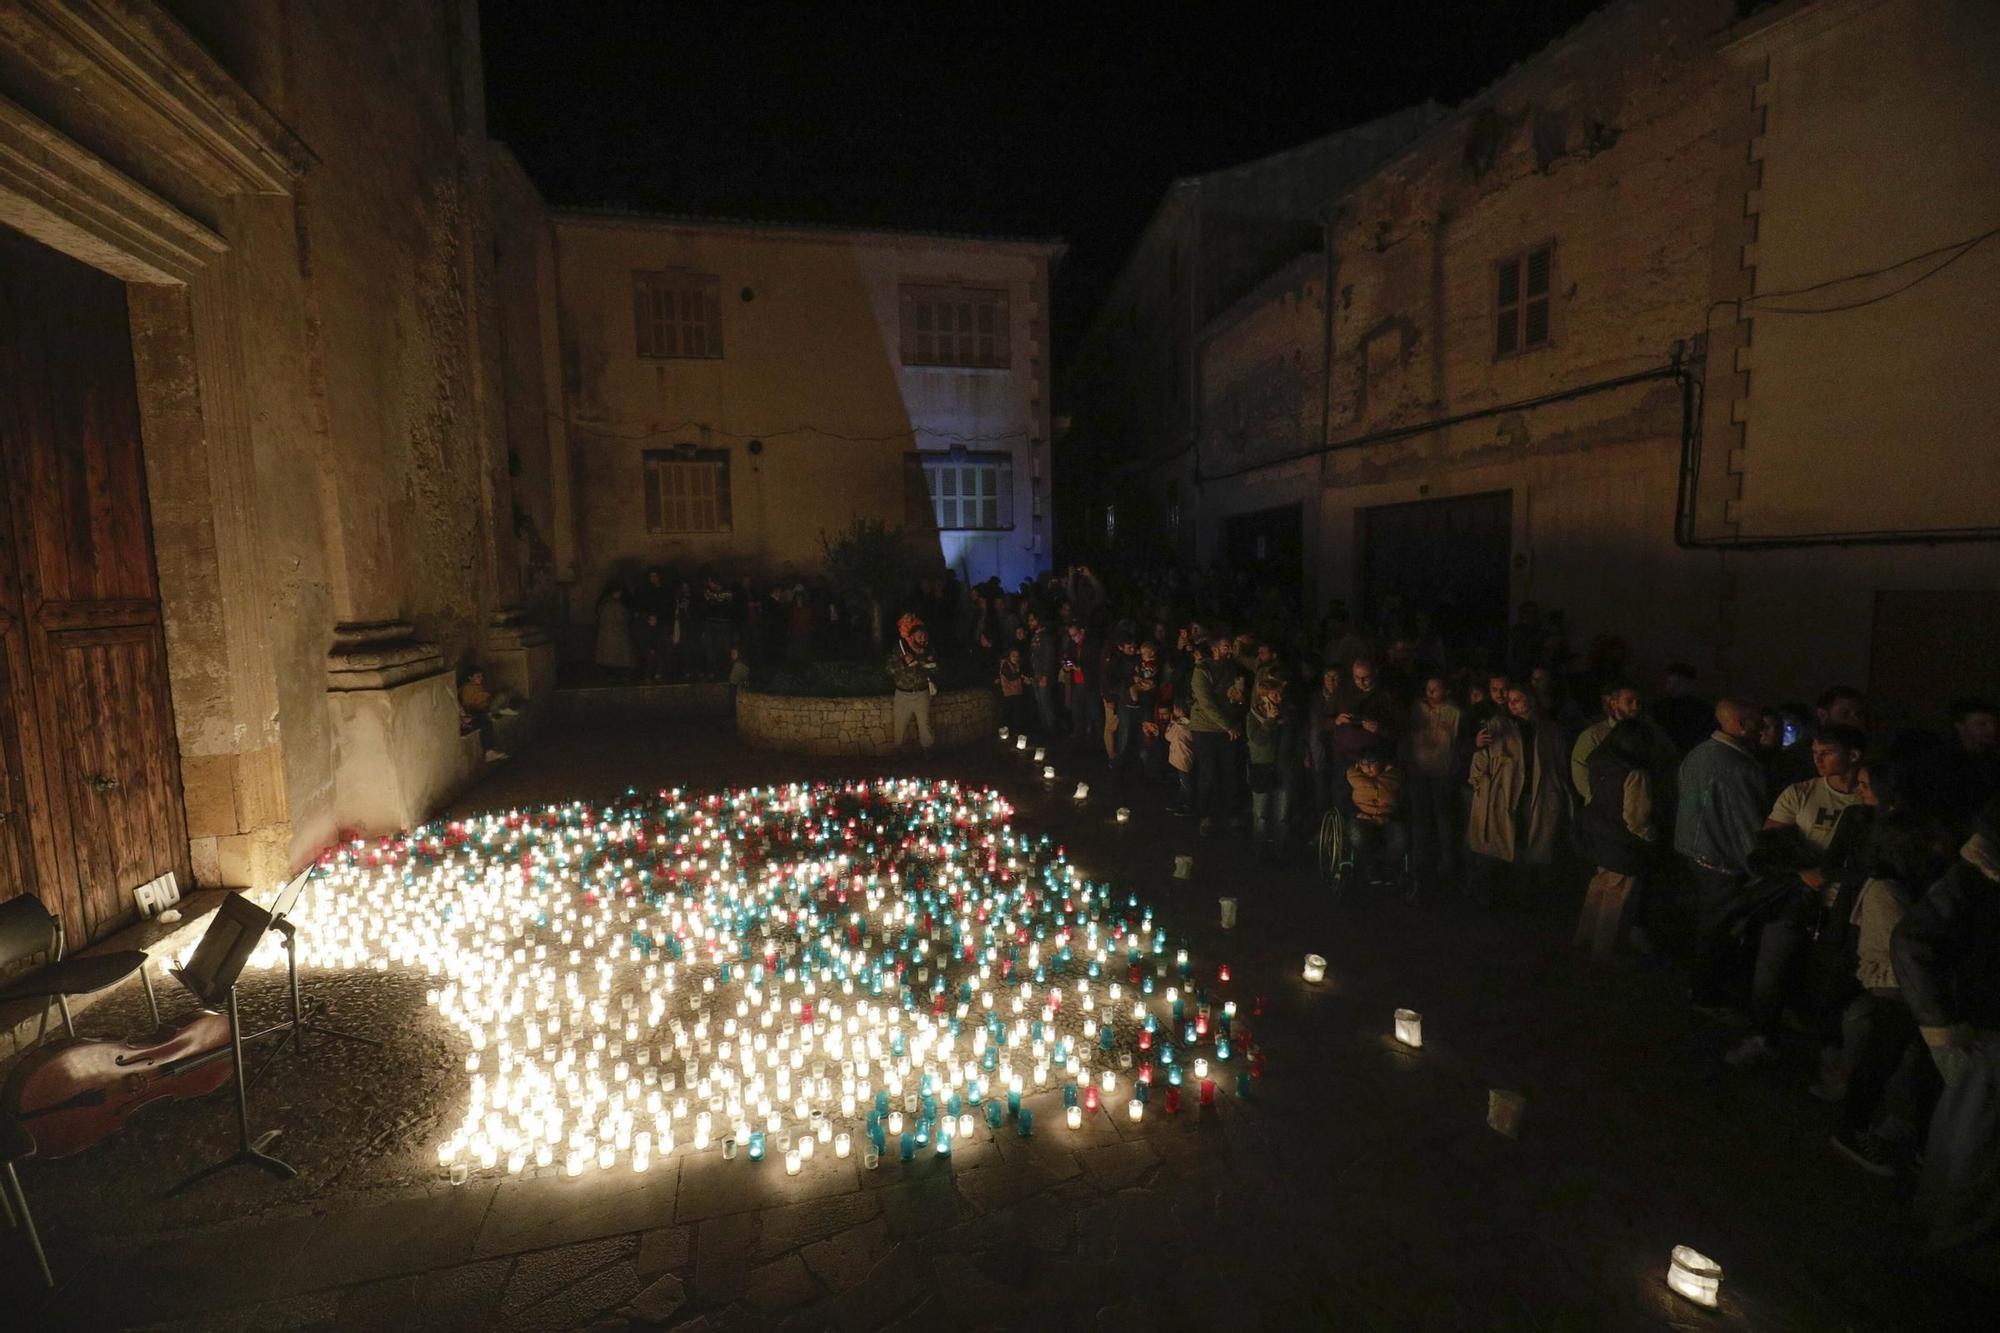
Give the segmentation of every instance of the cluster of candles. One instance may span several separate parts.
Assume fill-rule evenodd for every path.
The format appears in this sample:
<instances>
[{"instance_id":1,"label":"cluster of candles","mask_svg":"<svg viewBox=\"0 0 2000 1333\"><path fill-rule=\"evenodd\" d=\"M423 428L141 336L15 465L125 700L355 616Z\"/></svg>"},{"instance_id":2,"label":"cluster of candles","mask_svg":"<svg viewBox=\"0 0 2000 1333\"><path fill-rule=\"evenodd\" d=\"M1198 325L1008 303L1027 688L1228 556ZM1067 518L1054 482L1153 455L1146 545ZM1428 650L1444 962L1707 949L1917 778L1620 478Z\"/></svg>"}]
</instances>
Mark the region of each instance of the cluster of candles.
<instances>
[{"instance_id":1,"label":"cluster of candles","mask_svg":"<svg viewBox=\"0 0 2000 1333\"><path fill-rule=\"evenodd\" d=\"M1139 1121L1157 1083L1175 1112L1186 1080L1210 1103L1224 1065L1247 1093L1254 1057L1231 1002L1212 997L1149 910L1084 877L1048 840L1017 836L999 794L950 782L887 781L757 788L698 796L675 790L603 804L552 805L430 825L382 843L348 842L329 854L300 919L301 964L333 969L415 969L435 980L425 998L464 1037L469 1089L464 1117L437 1147L438 1162L457 1178L473 1170L647 1170L680 1147L761 1161L770 1150L795 1174L821 1150L874 1162L893 1140L906 1161L919 1146L949 1156L952 1139L1011 1120L1023 1136L1033 1131L1023 1096L1061 1088L1068 1125L1119 1097ZM282 955L267 938L252 965L282 966Z\"/></svg>"}]
</instances>

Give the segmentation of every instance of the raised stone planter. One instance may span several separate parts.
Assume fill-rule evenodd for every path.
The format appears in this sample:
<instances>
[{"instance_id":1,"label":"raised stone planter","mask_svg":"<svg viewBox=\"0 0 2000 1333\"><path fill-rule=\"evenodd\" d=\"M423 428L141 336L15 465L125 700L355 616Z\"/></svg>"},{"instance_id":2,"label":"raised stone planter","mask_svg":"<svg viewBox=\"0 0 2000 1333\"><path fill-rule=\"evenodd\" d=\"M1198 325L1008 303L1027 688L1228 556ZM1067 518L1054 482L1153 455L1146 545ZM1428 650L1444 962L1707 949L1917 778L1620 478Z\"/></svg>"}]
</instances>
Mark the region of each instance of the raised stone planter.
<instances>
[{"instance_id":1,"label":"raised stone planter","mask_svg":"<svg viewBox=\"0 0 2000 1333\"><path fill-rule=\"evenodd\" d=\"M763 694L746 690L739 693L736 708L737 733L745 743L755 748L813 754L889 756L899 751L891 736L892 708L891 696L827 697ZM932 700L931 713L936 749L956 748L995 735L999 724L999 699L990 689L943 690ZM904 745L915 746L914 727L907 728Z\"/></svg>"}]
</instances>

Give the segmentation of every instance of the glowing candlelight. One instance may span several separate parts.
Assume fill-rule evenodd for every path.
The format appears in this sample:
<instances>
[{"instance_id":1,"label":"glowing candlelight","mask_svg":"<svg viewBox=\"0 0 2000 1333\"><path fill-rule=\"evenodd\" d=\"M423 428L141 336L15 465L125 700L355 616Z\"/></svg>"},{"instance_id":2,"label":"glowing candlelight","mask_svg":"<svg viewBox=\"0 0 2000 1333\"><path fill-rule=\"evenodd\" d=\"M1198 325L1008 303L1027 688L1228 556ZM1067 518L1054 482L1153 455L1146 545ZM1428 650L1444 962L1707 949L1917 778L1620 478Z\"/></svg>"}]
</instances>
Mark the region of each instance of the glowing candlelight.
<instances>
[{"instance_id":1,"label":"glowing candlelight","mask_svg":"<svg viewBox=\"0 0 2000 1333\"><path fill-rule=\"evenodd\" d=\"M1704 1307L1713 1308L1718 1305L1723 1274L1719 1264L1687 1246L1676 1246L1671 1252L1667 1283L1674 1292Z\"/></svg>"}]
</instances>

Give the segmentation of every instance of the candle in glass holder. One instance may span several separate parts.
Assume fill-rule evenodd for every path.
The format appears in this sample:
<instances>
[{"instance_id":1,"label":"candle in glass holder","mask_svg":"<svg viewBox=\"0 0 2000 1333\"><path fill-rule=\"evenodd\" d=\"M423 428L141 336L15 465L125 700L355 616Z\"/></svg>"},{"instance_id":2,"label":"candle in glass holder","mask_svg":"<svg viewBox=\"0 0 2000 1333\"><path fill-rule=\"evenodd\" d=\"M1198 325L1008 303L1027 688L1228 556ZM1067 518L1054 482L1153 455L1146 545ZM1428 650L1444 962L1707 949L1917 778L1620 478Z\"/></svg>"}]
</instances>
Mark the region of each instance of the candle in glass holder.
<instances>
[{"instance_id":1,"label":"candle in glass holder","mask_svg":"<svg viewBox=\"0 0 2000 1333\"><path fill-rule=\"evenodd\" d=\"M1067 1107L1065 1112L1067 1125L1072 1130L1080 1129L1082 1122L1082 1108L1078 1105L1072 1104Z\"/></svg>"},{"instance_id":2,"label":"candle in glass holder","mask_svg":"<svg viewBox=\"0 0 2000 1333\"><path fill-rule=\"evenodd\" d=\"M785 1168L787 1176L795 1176L799 1174L802 1159L799 1151L795 1149L785 1153Z\"/></svg>"},{"instance_id":3,"label":"candle in glass holder","mask_svg":"<svg viewBox=\"0 0 2000 1333\"><path fill-rule=\"evenodd\" d=\"M1316 954L1308 954L1305 959L1303 970L1303 978L1307 983L1316 985L1323 982L1326 969L1326 961L1324 957Z\"/></svg>"},{"instance_id":4,"label":"candle in glass holder","mask_svg":"<svg viewBox=\"0 0 2000 1333\"><path fill-rule=\"evenodd\" d=\"M1394 1032L1397 1041L1414 1049L1419 1049L1423 1046L1421 1015L1416 1011L1408 1009L1397 1009L1394 1014Z\"/></svg>"},{"instance_id":5,"label":"candle in glass holder","mask_svg":"<svg viewBox=\"0 0 2000 1333\"><path fill-rule=\"evenodd\" d=\"M834 1149L836 1157L844 1160L850 1156L852 1145L851 1135L845 1131L841 1131L834 1136Z\"/></svg>"},{"instance_id":6,"label":"candle in glass holder","mask_svg":"<svg viewBox=\"0 0 2000 1333\"><path fill-rule=\"evenodd\" d=\"M1200 1082L1199 1089L1200 1101L1202 1105L1213 1105L1215 1098L1215 1081L1211 1078L1203 1078Z\"/></svg>"},{"instance_id":7,"label":"candle in glass holder","mask_svg":"<svg viewBox=\"0 0 2000 1333\"><path fill-rule=\"evenodd\" d=\"M1144 1115L1145 1103L1140 1099L1136 1097L1128 1102L1128 1119L1132 1122L1136 1123L1141 1121Z\"/></svg>"},{"instance_id":8,"label":"candle in glass holder","mask_svg":"<svg viewBox=\"0 0 2000 1333\"><path fill-rule=\"evenodd\" d=\"M1054 765L1045 765L1043 769L1042 775L1045 781L1053 782L1057 775Z\"/></svg>"}]
</instances>

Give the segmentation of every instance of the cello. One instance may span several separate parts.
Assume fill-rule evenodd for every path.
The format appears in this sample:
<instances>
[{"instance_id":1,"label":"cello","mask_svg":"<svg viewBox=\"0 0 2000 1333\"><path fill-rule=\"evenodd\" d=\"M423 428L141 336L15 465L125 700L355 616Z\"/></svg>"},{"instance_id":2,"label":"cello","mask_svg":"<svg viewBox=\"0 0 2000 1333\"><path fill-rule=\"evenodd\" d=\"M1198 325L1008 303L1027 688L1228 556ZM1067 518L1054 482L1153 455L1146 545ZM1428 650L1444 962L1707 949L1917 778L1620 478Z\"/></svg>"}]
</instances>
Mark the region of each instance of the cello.
<instances>
[{"instance_id":1,"label":"cello","mask_svg":"<svg viewBox=\"0 0 2000 1333\"><path fill-rule=\"evenodd\" d=\"M228 1085L233 1073L228 1019L221 1013L205 1010L183 1024L124 1041L68 1037L56 1039L30 1052L16 1065L0 1091L0 1113L17 1121L35 1140L37 1158L61 1158L86 1149L117 1132L138 1109L164 1098L196 1098Z\"/></svg>"}]
</instances>

